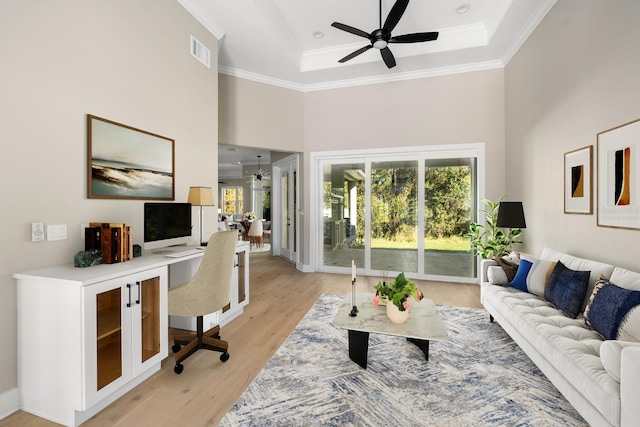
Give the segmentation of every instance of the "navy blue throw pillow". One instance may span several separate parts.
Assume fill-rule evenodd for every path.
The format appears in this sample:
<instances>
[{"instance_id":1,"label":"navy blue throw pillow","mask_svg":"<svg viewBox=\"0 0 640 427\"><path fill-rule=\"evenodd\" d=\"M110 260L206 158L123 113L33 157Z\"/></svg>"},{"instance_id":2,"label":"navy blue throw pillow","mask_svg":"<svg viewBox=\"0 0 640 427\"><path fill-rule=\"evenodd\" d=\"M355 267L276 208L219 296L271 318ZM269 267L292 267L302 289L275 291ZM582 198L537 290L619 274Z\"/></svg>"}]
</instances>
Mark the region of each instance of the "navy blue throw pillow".
<instances>
[{"instance_id":1,"label":"navy blue throw pillow","mask_svg":"<svg viewBox=\"0 0 640 427\"><path fill-rule=\"evenodd\" d=\"M575 271L566 267L562 262L558 261L549 278L545 289L544 298L569 317L575 318L580 314L587 290L590 275L590 271Z\"/></svg>"},{"instance_id":2,"label":"navy blue throw pillow","mask_svg":"<svg viewBox=\"0 0 640 427\"><path fill-rule=\"evenodd\" d=\"M585 312L585 322L589 325L606 339L614 341L617 337L619 326L626 314L634 307L640 304L640 291L635 291L622 288L612 283L605 279L601 279L597 283L591 296Z\"/></svg>"},{"instance_id":3,"label":"navy blue throw pillow","mask_svg":"<svg viewBox=\"0 0 640 427\"><path fill-rule=\"evenodd\" d=\"M529 272L533 264L527 260L521 259L517 270L514 278L509 282L509 286L510 286L525 292L529 292L528 291L526 280Z\"/></svg>"}]
</instances>

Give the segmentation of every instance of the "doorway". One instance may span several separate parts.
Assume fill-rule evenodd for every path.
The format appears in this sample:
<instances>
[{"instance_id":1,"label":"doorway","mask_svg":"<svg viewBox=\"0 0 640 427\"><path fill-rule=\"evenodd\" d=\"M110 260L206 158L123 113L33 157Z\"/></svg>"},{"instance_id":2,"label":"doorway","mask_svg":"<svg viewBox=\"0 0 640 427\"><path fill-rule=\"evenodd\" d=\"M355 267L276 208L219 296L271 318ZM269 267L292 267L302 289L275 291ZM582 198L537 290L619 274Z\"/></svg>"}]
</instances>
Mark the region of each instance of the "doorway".
<instances>
[{"instance_id":1,"label":"doorway","mask_svg":"<svg viewBox=\"0 0 640 427\"><path fill-rule=\"evenodd\" d=\"M299 232L298 201L299 197L299 154L293 154L272 164L273 170L272 193L272 249L273 255L282 257L293 263L298 264Z\"/></svg>"}]
</instances>

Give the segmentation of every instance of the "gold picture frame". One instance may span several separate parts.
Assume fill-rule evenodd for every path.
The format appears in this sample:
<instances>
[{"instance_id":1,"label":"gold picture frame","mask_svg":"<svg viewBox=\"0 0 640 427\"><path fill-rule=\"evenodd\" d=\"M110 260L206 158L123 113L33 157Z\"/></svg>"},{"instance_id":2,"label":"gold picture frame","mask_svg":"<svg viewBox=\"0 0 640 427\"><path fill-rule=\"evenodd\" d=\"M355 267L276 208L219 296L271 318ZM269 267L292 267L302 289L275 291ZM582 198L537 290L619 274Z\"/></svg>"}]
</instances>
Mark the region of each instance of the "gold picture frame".
<instances>
[{"instance_id":1,"label":"gold picture frame","mask_svg":"<svg viewBox=\"0 0 640 427\"><path fill-rule=\"evenodd\" d=\"M87 115L87 197L93 199L175 200L175 140L92 115Z\"/></svg>"},{"instance_id":2,"label":"gold picture frame","mask_svg":"<svg viewBox=\"0 0 640 427\"><path fill-rule=\"evenodd\" d=\"M565 153L564 162L565 171L564 174L564 214L592 214L593 210L592 206L593 194L592 176L593 162L592 156L593 150L593 146L588 146Z\"/></svg>"}]
</instances>

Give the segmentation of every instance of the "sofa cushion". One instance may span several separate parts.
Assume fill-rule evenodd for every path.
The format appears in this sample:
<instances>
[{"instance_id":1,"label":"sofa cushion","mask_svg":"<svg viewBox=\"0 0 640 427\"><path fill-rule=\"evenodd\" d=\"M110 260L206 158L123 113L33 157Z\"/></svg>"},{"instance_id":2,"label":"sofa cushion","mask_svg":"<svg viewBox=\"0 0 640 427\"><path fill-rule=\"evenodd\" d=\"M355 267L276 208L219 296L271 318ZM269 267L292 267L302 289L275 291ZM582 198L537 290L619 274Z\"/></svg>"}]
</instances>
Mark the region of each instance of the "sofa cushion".
<instances>
[{"instance_id":1,"label":"sofa cushion","mask_svg":"<svg viewBox=\"0 0 640 427\"><path fill-rule=\"evenodd\" d=\"M616 338L619 340L624 341L640 342L640 306L636 306L629 311L622 320L618 329L618 334Z\"/></svg>"},{"instance_id":2,"label":"sofa cushion","mask_svg":"<svg viewBox=\"0 0 640 427\"><path fill-rule=\"evenodd\" d=\"M609 341L604 341L600 347L600 357L603 365L608 374L616 381L620 383L621 375L621 356L622 350L628 347L640 347L640 343L634 343L619 341L615 341L607 340Z\"/></svg>"},{"instance_id":3,"label":"sofa cushion","mask_svg":"<svg viewBox=\"0 0 640 427\"><path fill-rule=\"evenodd\" d=\"M560 261L558 261L551 274L544 294L544 298L569 317L575 319L582 310L582 306L587 290L590 273L589 271L577 271L569 269Z\"/></svg>"},{"instance_id":4,"label":"sofa cushion","mask_svg":"<svg viewBox=\"0 0 640 427\"><path fill-rule=\"evenodd\" d=\"M530 270L533 264L529 261L521 258L520 263L514 278L509 282L509 286L510 286L522 291L528 292L527 285L527 277Z\"/></svg>"},{"instance_id":5,"label":"sofa cushion","mask_svg":"<svg viewBox=\"0 0 640 427\"><path fill-rule=\"evenodd\" d=\"M640 291L634 291L622 288L617 286L606 279L602 278L597 283L590 298L584 313L586 323L599 333L606 339L613 340L617 338L619 325L630 310L636 306L640 305Z\"/></svg>"},{"instance_id":6,"label":"sofa cushion","mask_svg":"<svg viewBox=\"0 0 640 427\"><path fill-rule=\"evenodd\" d=\"M623 288L632 290L636 290L640 291L640 273L624 269L625 268L615 267L610 277L610 281Z\"/></svg>"}]
</instances>

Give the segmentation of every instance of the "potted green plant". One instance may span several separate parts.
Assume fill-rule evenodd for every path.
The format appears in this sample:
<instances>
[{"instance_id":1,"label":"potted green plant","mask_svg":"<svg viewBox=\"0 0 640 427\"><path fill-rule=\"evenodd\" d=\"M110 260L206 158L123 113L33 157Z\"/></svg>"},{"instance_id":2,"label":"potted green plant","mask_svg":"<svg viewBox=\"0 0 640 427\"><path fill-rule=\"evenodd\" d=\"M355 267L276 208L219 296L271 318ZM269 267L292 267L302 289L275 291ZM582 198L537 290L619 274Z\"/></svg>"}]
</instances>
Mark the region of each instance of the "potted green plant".
<instances>
[{"instance_id":1,"label":"potted green plant","mask_svg":"<svg viewBox=\"0 0 640 427\"><path fill-rule=\"evenodd\" d=\"M398 323L403 323L408 317L410 304L409 299L411 297L418 302L423 299L423 294L411 279L407 279L403 273L399 273L393 282L388 283L380 282L373 287L376 289L376 294L373 299L373 304L376 309L384 298L388 299L386 305L388 318L393 322Z\"/></svg>"},{"instance_id":2,"label":"potted green plant","mask_svg":"<svg viewBox=\"0 0 640 427\"><path fill-rule=\"evenodd\" d=\"M503 256L509 254L512 245L523 242L518 238L521 234L522 230L519 228L511 228L506 234L501 228L497 227L498 212L500 203L506 196L502 195L496 202L486 199L481 200L488 208L481 211L485 213L485 225L474 222L470 223L470 232L464 235L470 238L471 249L476 251L477 255L484 259L491 259Z\"/></svg>"}]
</instances>

